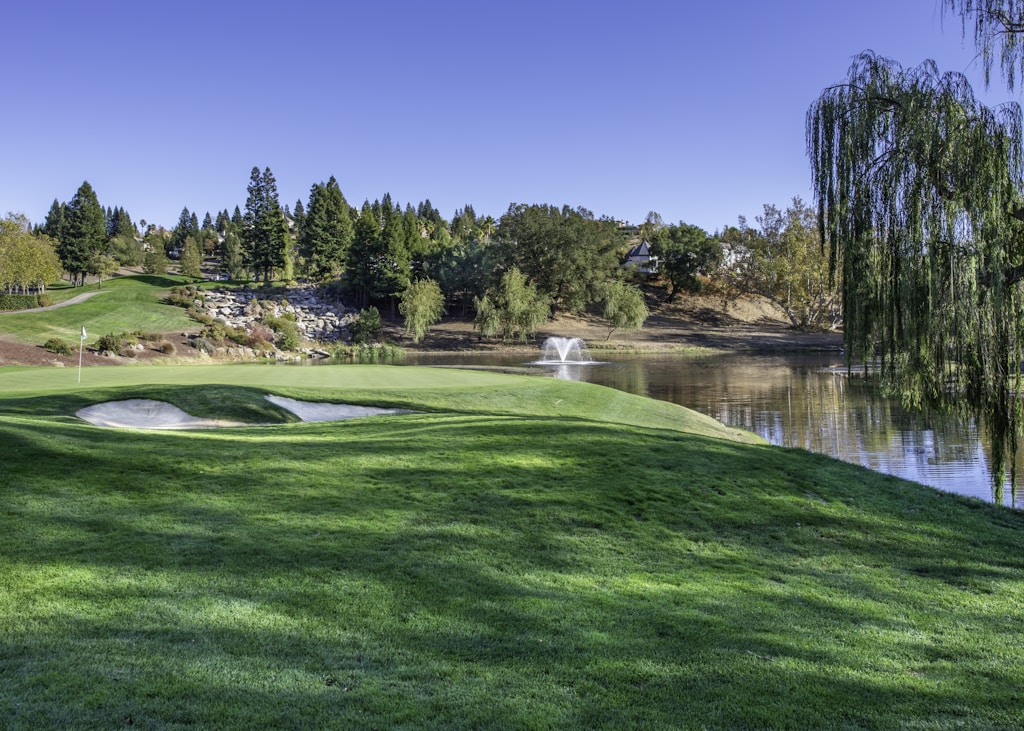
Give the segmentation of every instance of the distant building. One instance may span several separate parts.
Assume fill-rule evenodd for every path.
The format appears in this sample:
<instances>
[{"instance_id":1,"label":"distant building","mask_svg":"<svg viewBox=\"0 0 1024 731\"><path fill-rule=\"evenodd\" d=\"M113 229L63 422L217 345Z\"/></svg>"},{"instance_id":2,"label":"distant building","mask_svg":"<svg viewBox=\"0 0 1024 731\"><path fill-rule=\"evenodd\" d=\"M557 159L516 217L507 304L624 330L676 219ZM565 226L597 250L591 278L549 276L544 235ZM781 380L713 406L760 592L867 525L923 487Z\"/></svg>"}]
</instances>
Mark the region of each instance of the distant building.
<instances>
[{"instance_id":1,"label":"distant building","mask_svg":"<svg viewBox=\"0 0 1024 731\"><path fill-rule=\"evenodd\" d=\"M656 274L658 271L658 258L650 253L650 245L645 239L629 251L622 266L635 268L639 272L645 274Z\"/></svg>"}]
</instances>

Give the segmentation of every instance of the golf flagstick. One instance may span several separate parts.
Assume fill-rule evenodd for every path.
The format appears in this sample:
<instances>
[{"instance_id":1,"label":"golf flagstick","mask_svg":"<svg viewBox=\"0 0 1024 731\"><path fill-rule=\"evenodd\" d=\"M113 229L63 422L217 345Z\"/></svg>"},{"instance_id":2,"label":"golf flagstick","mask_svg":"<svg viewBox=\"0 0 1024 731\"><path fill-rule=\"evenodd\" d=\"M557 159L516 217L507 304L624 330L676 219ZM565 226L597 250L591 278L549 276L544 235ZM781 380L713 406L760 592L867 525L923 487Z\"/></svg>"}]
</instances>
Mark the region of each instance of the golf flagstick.
<instances>
[{"instance_id":1,"label":"golf flagstick","mask_svg":"<svg viewBox=\"0 0 1024 731\"><path fill-rule=\"evenodd\" d=\"M84 348L84 342L87 336L86 330L83 324L81 331L80 345L79 356L78 379L78 383L82 382L81 381L82 360Z\"/></svg>"}]
</instances>

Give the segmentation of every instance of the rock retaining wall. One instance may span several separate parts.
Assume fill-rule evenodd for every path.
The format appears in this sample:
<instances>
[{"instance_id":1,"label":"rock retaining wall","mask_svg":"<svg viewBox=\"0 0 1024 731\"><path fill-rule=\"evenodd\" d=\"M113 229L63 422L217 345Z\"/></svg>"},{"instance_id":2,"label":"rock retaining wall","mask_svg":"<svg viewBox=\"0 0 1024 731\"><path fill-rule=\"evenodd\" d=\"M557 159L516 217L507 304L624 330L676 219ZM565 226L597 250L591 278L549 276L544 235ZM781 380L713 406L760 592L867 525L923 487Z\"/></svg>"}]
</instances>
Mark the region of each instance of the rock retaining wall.
<instances>
[{"instance_id":1,"label":"rock retaining wall","mask_svg":"<svg viewBox=\"0 0 1024 731\"><path fill-rule=\"evenodd\" d=\"M211 316L221 320L233 327L249 327L266 316L281 317L286 314L293 315L300 334L307 339L325 341L350 340L349 325L358 318L358 312L339 303L329 302L323 299L319 289L310 287L288 290L286 294L273 296L247 290L212 290L205 293L205 299L196 301L196 306Z\"/></svg>"}]
</instances>

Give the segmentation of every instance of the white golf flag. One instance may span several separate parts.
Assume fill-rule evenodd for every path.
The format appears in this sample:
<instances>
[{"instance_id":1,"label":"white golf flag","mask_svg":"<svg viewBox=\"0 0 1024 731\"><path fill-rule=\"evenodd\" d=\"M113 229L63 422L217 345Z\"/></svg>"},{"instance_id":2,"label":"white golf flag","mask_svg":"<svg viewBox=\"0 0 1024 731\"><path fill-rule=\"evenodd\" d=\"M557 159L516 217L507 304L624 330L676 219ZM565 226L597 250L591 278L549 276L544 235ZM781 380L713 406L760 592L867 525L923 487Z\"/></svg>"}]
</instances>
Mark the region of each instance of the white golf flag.
<instances>
[{"instance_id":1,"label":"white golf flag","mask_svg":"<svg viewBox=\"0 0 1024 731\"><path fill-rule=\"evenodd\" d=\"M86 330L84 326L82 326L81 334L81 338L82 340L86 339L87 335Z\"/></svg>"}]
</instances>

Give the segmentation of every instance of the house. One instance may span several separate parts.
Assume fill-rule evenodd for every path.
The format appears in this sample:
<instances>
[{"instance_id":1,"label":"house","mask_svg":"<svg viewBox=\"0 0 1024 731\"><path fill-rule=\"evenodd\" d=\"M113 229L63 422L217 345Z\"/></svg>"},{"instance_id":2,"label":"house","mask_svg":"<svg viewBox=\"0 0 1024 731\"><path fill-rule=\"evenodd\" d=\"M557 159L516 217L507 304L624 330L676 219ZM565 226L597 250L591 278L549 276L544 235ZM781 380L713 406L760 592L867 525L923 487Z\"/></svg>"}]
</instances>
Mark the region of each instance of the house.
<instances>
[{"instance_id":1,"label":"house","mask_svg":"<svg viewBox=\"0 0 1024 731\"><path fill-rule=\"evenodd\" d=\"M645 274L656 274L658 271L658 258L650 253L650 245L645 239L629 251L622 266L625 267L633 267L639 272Z\"/></svg>"}]
</instances>

